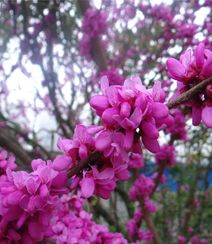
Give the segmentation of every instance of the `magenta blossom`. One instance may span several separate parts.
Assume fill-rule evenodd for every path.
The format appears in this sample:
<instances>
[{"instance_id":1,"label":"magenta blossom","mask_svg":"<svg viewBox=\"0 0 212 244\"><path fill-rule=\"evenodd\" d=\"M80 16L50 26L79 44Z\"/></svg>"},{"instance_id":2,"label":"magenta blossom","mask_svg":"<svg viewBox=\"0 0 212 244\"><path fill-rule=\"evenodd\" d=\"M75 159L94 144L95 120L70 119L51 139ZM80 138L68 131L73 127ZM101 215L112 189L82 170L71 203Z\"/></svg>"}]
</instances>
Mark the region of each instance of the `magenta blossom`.
<instances>
[{"instance_id":1,"label":"magenta blossom","mask_svg":"<svg viewBox=\"0 0 212 244\"><path fill-rule=\"evenodd\" d=\"M151 193L153 188L155 185L152 179L147 177L143 175L141 175L141 177L135 181L135 183L131 188L129 192L129 194L130 198L136 201L138 201L137 195L138 196L142 195L143 196L147 196Z\"/></svg>"},{"instance_id":2,"label":"magenta blossom","mask_svg":"<svg viewBox=\"0 0 212 244\"><path fill-rule=\"evenodd\" d=\"M107 13L103 13L99 10L98 9L94 9L88 8L85 13L84 18L82 25L82 32L88 35L93 38L97 38L102 34L106 34L107 28L108 28L107 19Z\"/></svg>"},{"instance_id":3,"label":"magenta blossom","mask_svg":"<svg viewBox=\"0 0 212 244\"><path fill-rule=\"evenodd\" d=\"M97 243L112 244L110 243L125 244L129 244L129 242L125 239L121 233L110 233L107 227L103 225L98 224L91 220L92 215L84 211L82 205L85 201L78 195L73 195L69 194L61 197L62 204L59 211L53 219L51 224L45 234L47 236L52 238L56 240L56 244L69 243L95 244Z\"/></svg>"},{"instance_id":4,"label":"magenta blossom","mask_svg":"<svg viewBox=\"0 0 212 244\"><path fill-rule=\"evenodd\" d=\"M9 156L11 157L7 158L7 152L6 150L2 150L2 152L0 154L0 176L2 175L6 175L6 171L9 167L10 170L12 170L16 169L17 165L14 163L15 159L15 157L13 156Z\"/></svg>"},{"instance_id":5,"label":"magenta blossom","mask_svg":"<svg viewBox=\"0 0 212 244\"><path fill-rule=\"evenodd\" d=\"M160 150L160 147L157 140L159 136L159 132L158 131L172 125L172 119L168 112L168 108L163 104L165 97L165 95L161 88L160 82L156 82L152 89L147 90L142 84L139 77L135 77L125 80L123 86L110 86L107 77L105 76L101 78L101 86L103 95L94 96L90 101L91 106L96 110L97 115L101 117L103 121L103 125L111 131L110 133L115 133L120 130L123 133L124 137L123 149L128 152L132 147L133 153L139 153L142 151L141 146L141 140L146 148L150 151L154 153ZM111 141L112 135L109 136L109 131L108 134L108 140L104 140L108 145L100 151L108 150L111 146L112 148ZM103 137L101 133L105 133L104 130L98 133L96 142L98 141L98 137ZM95 147L98 147L97 142Z\"/></svg>"},{"instance_id":6,"label":"magenta blossom","mask_svg":"<svg viewBox=\"0 0 212 244\"><path fill-rule=\"evenodd\" d=\"M24 244L32 243L33 244L43 239L46 231L50 223L51 218L55 215L61 203L58 195L66 193L68 189L63 186L67 183L67 175L63 172L58 172L53 169L50 161L46 162L39 159L32 161L33 172L30 174L24 171L13 172L9 167L6 172L6 177L0 179L0 239L6 243L16 243L18 242Z\"/></svg>"},{"instance_id":7,"label":"magenta blossom","mask_svg":"<svg viewBox=\"0 0 212 244\"><path fill-rule=\"evenodd\" d=\"M165 129L167 134L171 133L177 139L178 139L182 140L187 141L187 132L185 127L186 125L185 117L179 109L176 109L170 112L173 117L174 122L173 125Z\"/></svg>"},{"instance_id":8,"label":"magenta blossom","mask_svg":"<svg viewBox=\"0 0 212 244\"><path fill-rule=\"evenodd\" d=\"M212 76L212 67L211 63L212 59L212 53L210 50L206 49L203 43L201 43L194 49L194 55L192 55L191 49L187 50L184 54L180 56L180 61L172 58L168 59L167 63L168 73L170 77L178 81L177 86L177 91L174 95L170 100L172 100L191 88L195 86L195 85ZM212 95L211 83L205 89L198 92L192 99L184 104L192 108L192 119L193 125L199 125L202 119L204 124L210 128L212 128L211 116L212 112L212 98L211 93Z\"/></svg>"},{"instance_id":9,"label":"magenta blossom","mask_svg":"<svg viewBox=\"0 0 212 244\"><path fill-rule=\"evenodd\" d=\"M178 236L177 238L178 244L184 244L186 242L186 238L183 236Z\"/></svg>"},{"instance_id":10,"label":"magenta blossom","mask_svg":"<svg viewBox=\"0 0 212 244\"><path fill-rule=\"evenodd\" d=\"M171 146L167 144L164 144L161 148L161 150L155 154L156 164L158 165L163 164L165 163L167 167L173 167L174 163L176 163L176 159L174 153L175 153L175 149L174 145Z\"/></svg>"},{"instance_id":11,"label":"magenta blossom","mask_svg":"<svg viewBox=\"0 0 212 244\"><path fill-rule=\"evenodd\" d=\"M193 236L190 240L191 243L194 244L199 244L199 238L197 236Z\"/></svg>"}]
</instances>

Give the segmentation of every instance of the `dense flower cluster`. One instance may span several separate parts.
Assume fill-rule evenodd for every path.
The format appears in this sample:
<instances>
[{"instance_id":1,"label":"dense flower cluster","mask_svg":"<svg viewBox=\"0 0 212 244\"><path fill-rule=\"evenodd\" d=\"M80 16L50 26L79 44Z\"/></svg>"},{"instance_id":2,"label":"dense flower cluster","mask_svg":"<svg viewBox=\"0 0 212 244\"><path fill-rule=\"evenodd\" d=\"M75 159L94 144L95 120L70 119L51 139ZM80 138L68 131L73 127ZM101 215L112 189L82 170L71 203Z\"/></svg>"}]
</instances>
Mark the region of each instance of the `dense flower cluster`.
<instances>
[{"instance_id":1,"label":"dense flower cluster","mask_svg":"<svg viewBox=\"0 0 212 244\"><path fill-rule=\"evenodd\" d=\"M58 143L59 149L65 154L55 159L53 163L53 168L60 171L67 170L86 158L97 150L102 153L95 159L95 163L90 164L77 175L72 178L71 191L80 184L83 197L89 197L93 194L97 194L105 199L109 198L111 191L115 190L115 180L127 180L130 176L128 171L128 167L143 166L142 156L138 155L142 153L141 140L147 149L154 153L161 149L157 140L159 136L159 130L164 128L168 125L172 125L172 117L169 115L167 107L163 104L165 96L161 88L160 82L156 82L152 89L147 90L142 84L139 78L135 77L125 80L123 86L109 86L109 82L106 76L101 77L101 88L104 95L98 95L91 98L90 105L95 109L97 114L101 117L103 122L102 126L91 126L87 128L82 125L77 125L74 133L73 140L59 138Z\"/></svg>"},{"instance_id":2,"label":"dense flower cluster","mask_svg":"<svg viewBox=\"0 0 212 244\"><path fill-rule=\"evenodd\" d=\"M48 232L52 239L56 239L56 244L72 244L76 243L83 244L109 244L113 243L118 244L128 244L128 242L121 233L110 233L107 227L103 225L97 224L91 220L92 215L84 211L82 207L84 200L78 196L69 194L61 197L62 205L60 208L60 210L54 218L53 222L49 228Z\"/></svg>"},{"instance_id":3,"label":"dense flower cluster","mask_svg":"<svg viewBox=\"0 0 212 244\"><path fill-rule=\"evenodd\" d=\"M61 202L58 196L59 195L67 192L67 188L64 187L67 181L66 173L53 170L51 161L46 162L38 159L32 161L33 172L30 174L24 171L13 172L9 167L6 171L6 175L2 175L0 179L0 239L2 244L11 243L33 244L44 239L45 232L50 224L50 220L56 213L61 204Z\"/></svg>"},{"instance_id":4,"label":"dense flower cluster","mask_svg":"<svg viewBox=\"0 0 212 244\"><path fill-rule=\"evenodd\" d=\"M190 240L191 243L194 244L199 244L199 238L197 236L193 236Z\"/></svg>"},{"instance_id":5,"label":"dense flower cluster","mask_svg":"<svg viewBox=\"0 0 212 244\"><path fill-rule=\"evenodd\" d=\"M177 97L181 94L188 90L212 75L212 66L211 62L212 58L212 53L210 50L206 49L203 43L201 43L195 48L193 56L191 49L187 50L184 54L180 56L180 61L173 58L169 58L167 62L168 73L170 77L178 81L177 86L177 91L171 99L171 100ZM192 108L192 117L193 125L199 125L202 120L207 127L212 128L212 122L211 118L212 110L212 84L209 84L205 89L198 92L192 99L184 104Z\"/></svg>"},{"instance_id":6,"label":"dense flower cluster","mask_svg":"<svg viewBox=\"0 0 212 244\"><path fill-rule=\"evenodd\" d=\"M134 185L131 188L129 192L129 194L130 198L136 201L138 201L138 196L147 196L151 193L153 188L155 185L153 181L150 177L147 177L142 174L139 179L136 180Z\"/></svg>"},{"instance_id":7,"label":"dense flower cluster","mask_svg":"<svg viewBox=\"0 0 212 244\"><path fill-rule=\"evenodd\" d=\"M87 9L84 15L84 19L82 23L82 32L88 35L92 38L97 38L101 36L99 35L105 34L108 28L107 19L108 16L107 13L103 12L103 14L100 10L96 9L92 9L90 8L88 9Z\"/></svg>"},{"instance_id":8,"label":"dense flower cluster","mask_svg":"<svg viewBox=\"0 0 212 244\"><path fill-rule=\"evenodd\" d=\"M165 129L167 134L171 133L170 134L175 136L175 140L176 139L187 141L187 132L185 128L186 124L185 115L184 117L181 111L182 110L176 109L170 112L173 117L174 122L173 125Z\"/></svg>"},{"instance_id":9,"label":"dense flower cluster","mask_svg":"<svg viewBox=\"0 0 212 244\"><path fill-rule=\"evenodd\" d=\"M109 85L123 85L124 79L121 75L120 77L118 70L117 70L112 67L109 70L101 72L100 74L101 76L105 76L105 75L107 76L109 81Z\"/></svg>"},{"instance_id":10,"label":"dense flower cluster","mask_svg":"<svg viewBox=\"0 0 212 244\"><path fill-rule=\"evenodd\" d=\"M178 244L184 244L186 242L186 238L183 236L178 236L177 238Z\"/></svg>"},{"instance_id":11,"label":"dense flower cluster","mask_svg":"<svg viewBox=\"0 0 212 244\"><path fill-rule=\"evenodd\" d=\"M174 163L176 163L176 159L174 153L175 153L175 149L174 145L172 145L164 144L161 148L161 150L155 154L156 164L159 165L165 163L167 167L173 167Z\"/></svg>"},{"instance_id":12,"label":"dense flower cluster","mask_svg":"<svg viewBox=\"0 0 212 244\"><path fill-rule=\"evenodd\" d=\"M99 154L95 160L95 164L90 164L77 175L72 178L71 190L75 189L80 183L81 188L82 196L87 198L93 194L97 194L103 198L107 200L110 196L110 192L114 190L116 180L125 180L129 179L130 175L127 169L127 165L121 156L122 155L115 155L109 158ZM95 151L95 142L94 138L89 135L86 127L82 125L78 125L75 129L73 140L59 138L58 142L58 146L60 150L64 153L64 155L55 159L53 163L53 168L60 171L64 170L68 170L71 166L75 165L81 160L85 160L89 155Z\"/></svg>"},{"instance_id":13,"label":"dense flower cluster","mask_svg":"<svg viewBox=\"0 0 212 244\"><path fill-rule=\"evenodd\" d=\"M80 41L79 39L79 43L80 55L81 55L86 57L87 61L91 61L92 60L91 49L92 45L91 44L89 35L86 35L86 33Z\"/></svg>"},{"instance_id":14,"label":"dense flower cluster","mask_svg":"<svg viewBox=\"0 0 212 244\"><path fill-rule=\"evenodd\" d=\"M130 149L134 153L142 153L140 138L144 145L150 152L155 153L159 151L160 147L158 141L159 133L158 131L172 125L173 121L168 112L168 108L163 103L165 99L165 95L161 88L161 83L157 81L152 89L147 89L143 86L139 77L128 78L124 82L123 86L109 86L108 78L104 75L101 79L101 86L103 94L92 97L90 101L91 106L96 110L96 114L102 118L104 128L100 128L100 129L95 142L95 146L99 151L103 151L105 155L109 155L115 151L120 150L128 152ZM114 141L117 136L120 138L118 148L116 140Z\"/></svg>"},{"instance_id":15,"label":"dense flower cluster","mask_svg":"<svg viewBox=\"0 0 212 244\"><path fill-rule=\"evenodd\" d=\"M90 8L86 10L82 24L81 32L82 31L83 32L83 36L79 42L80 55L85 56L88 61L91 61L92 59L91 46L92 48L91 39L92 38L97 38L101 36L102 34L106 34L108 28L107 19L108 16L106 12L103 13L97 9L92 9ZM101 42L102 46L104 50L105 52L106 50L106 44L102 39Z\"/></svg>"}]
</instances>

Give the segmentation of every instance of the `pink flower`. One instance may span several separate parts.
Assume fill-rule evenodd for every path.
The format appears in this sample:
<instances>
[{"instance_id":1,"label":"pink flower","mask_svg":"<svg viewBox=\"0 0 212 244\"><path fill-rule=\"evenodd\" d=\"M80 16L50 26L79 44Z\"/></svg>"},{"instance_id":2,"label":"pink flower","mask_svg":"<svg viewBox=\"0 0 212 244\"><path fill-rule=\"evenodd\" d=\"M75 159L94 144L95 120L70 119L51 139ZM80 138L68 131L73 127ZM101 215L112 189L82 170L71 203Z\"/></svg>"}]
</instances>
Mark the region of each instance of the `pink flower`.
<instances>
[{"instance_id":1,"label":"pink flower","mask_svg":"<svg viewBox=\"0 0 212 244\"><path fill-rule=\"evenodd\" d=\"M128 223L127 221L126 228L128 231L128 235L130 239L135 235L138 230L138 228L136 224L136 221L133 219L131 219Z\"/></svg>"},{"instance_id":2,"label":"pink flower","mask_svg":"<svg viewBox=\"0 0 212 244\"><path fill-rule=\"evenodd\" d=\"M2 152L0 154L0 176L3 175L7 174L6 173L6 171L9 167L10 170L14 170L17 166L14 162L15 161L15 157L13 156L11 156L7 159L6 160L7 156L7 152L6 150L2 150Z\"/></svg>"},{"instance_id":3,"label":"pink flower","mask_svg":"<svg viewBox=\"0 0 212 244\"><path fill-rule=\"evenodd\" d=\"M199 242L199 238L197 236L193 236L190 240L191 243L194 244L198 244Z\"/></svg>"},{"instance_id":4,"label":"pink flower","mask_svg":"<svg viewBox=\"0 0 212 244\"><path fill-rule=\"evenodd\" d=\"M185 128L186 124L185 120L185 116L183 116L182 112L178 109L176 109L172 111L171 114L173 117L174 122L172 126L166 128L166 133L168 134L170 133L174 135L178 139L182 140L187 141L187 132Z\"/></svg>"},{"instance_id":5,"label":"pink flower","mask_svg":"<svg viewBox=\"0 0 212 244\"><path fill-rule=\"evenodd\" d=\"M103 225L98 224L91 220L92 215L84 211L82 204L86 202L78 195L67 194L61 197L62 204L59 210L56 215L52 220L52 222L45 233L45 235L56 240L56 243L80 243L84 244L97 243L103 243L108 244L112 243L119 244L119 243L128 244L128 241L124 239L123 235L120 233L110 233L107 227Z\"/></svg>"},{"instance_id":6,"label":"pink flower","mask_svg":"<svg viewBox=\"0 0 212 244\"><path fill-rule=\"evenodd\" d=\"M80 54L81 55L86 57L87 61L91 61L92 60L91 49L92 47L89 35L85 34L85 36L84 34L81 40L79 40L79 44Z\"/></svg>"},{"instance_id":7,"label":"pink flower","mask_svg":"<svg viewBox=\"0 0 212 244\"><path fill-rule=\"evenodd\" d=\"M193 204L194 206L198 207L200 204L196 198L194 201L193 199Z\"/></svg>"},{"instance_id":8,"label":"pink flower","mask_svg":"<svg viewBox=\"0 0 212 244\"><path fill-rule=\"evenodd\" d=\"M90 171L86 172L85 175L80 182L82 195L83 197L87 198L96 193L101 197L104 199L108 199L110 196L111 191L113 191L115 187L114 172L115 171L111 168L109 168L109 167L104 170L100 172L98 170L96 166L91 166L92 170L92 172Z\"/></svg>"},{"instance_id":9,"label":"pink flower","mask_svg":"<svg viewBox=\"0 0 212 244\"><path fill-rule=\"evenodd\" d=\"M152 213L153 212L157 212L157 206L158 205L154 204L153 203L147 195L145 198L144 206L144 210L145 209L150 212L151 215Z\"/></svg>"},{"instance_id":10,"label":"pink flower","mask_svg":"<svg viewBox=\"0 0 212 244\"><path fill-rule=\"evenodd\" d=\"M130 198L136 201L138 201L137 196L141 195L143 196L147 196L151 193L154 186L155 185L152 179L147 177L143 175L141 175L141 177L135 181L135 182L134 186L132 186L129 192L129 194Z\"/></svg>"},{"instance_id":11,"label":"pink flower","mask_svg":"<svg viewBox=\"0 0 212 244\"><path fill-rule=\"evenodd\" d=\"M209 241L205 239L202 239L201 242L202 244L206 244L210 242Z\"/></svg>"},{"instance_id":12,"label":"pink flower","mask_svg":"<svg viewBox=\"0 0 212 244\"><path fill-rule=\"evenodd\" d=\"M137 211L134 212L133 218L133 220L134 218L137 223L142 219L143 215L140 207L139 209L138 207Z\"/></svg>"},{"instance_id":13,"label":"pink flower","mask_svg":"<svg viewBox=\"0 0 212 244\"><path fill-rule=\"evenodd\" d=\"M192 227L189 227L188 230L188 232L193 232L194 231Z\"/></svg>"},{"instance_id":14,"label":"pink flower","mask_svg":"<svg viewBox=\"0 0 212 244\"><path fill-rule=\"evenodd\" d=\"M174 154L175 150L175 148L172 144L172 146L167 145L169 144L164 144L161 148L161 150L155 154L156 164L160 165L161 164L165 163L167 167L173 167L174 163L176 163L176 159Z\"/></svg>"},{"instance_id":15,"label":"pink flower","mask_svg":"<svg viewBox=\"0 0 212 244\"><path fill-rule=\"evenodd\" d=\"M118 70L117 70L113 67L112 67L108 70L100 73L101 76L105 76L105 74L108 78L109 84L112 85L123 85L124 79L121 75L120 77Z\"/></svg>"},{"instance_id":16,"label":"pink flower","mask_svg":"<svg viewBox=\"0 0 212 244\"><path fill-rule=\"evenodd\" d=\"M212 52L205 48L204 44L201 43L195 48L193 56L190 49L185 52L186 53L180 56L180 61L172 58L168 59L167 63L168 73L170 77L178 81L177 86L178 86L178 90L170 100L172 100L202 81L212 76L211 68L212 68L211 62L212 60ZM211 118L212 108L211 110L212 104L212 99L211 84L209 84L206 89L200 91L189 101L184 104L192 108L192 121L194 126L199 125L202 119L204 124L210 128L212 128Z\"/></svg>"},{"instance_id":17,"label":"pink flower","mask_svg":"<svg viewBox=\"0 0 212 244\"><path fill-rule=\"evenodd\" d=\"M63 186L67 183L67 177L64 172L58 172L53 170L51 161L46 162L38 159L32 161L32 167L34 171L30 174L24 171L13 172L9 167L7 170L7 178L0 178L0 239L4 240L8 243L18 241L24 244L31 243L35 243L42 240L44 237L45 232L50 225L50 220L56 213L61 203L58 194L67 193L68 189Z\"/></svg>"},{"instance_id":18,"label":"pink flower","mask_svg":"<svg viewBox=\"0 0 212 244\"><path fill-rule=\"evenodd\" d=\"M97 38L102 34L106 34L107 28L108 28L107 19L107 13L103 13L97 9L93 9L89 8L91 9L87 9L85 13L84 18L82 25L82 32L88 35L93 38Z\"/></svg>"},{"instance_id":19,"label":"pink flower","mask_svg":"<svg viewBox=\"0 0 212 244\"><path fill-rule=\"evenodd\" d=\"M186 238L183 236L178 236L177 239L179 244L184 244L186 242Z\"/></svg>"},{"instance_id":20,"label":"pink flower","mask_svg":"<svg viewBox=\"0 0 212 244\"><path fill-rule=\"evenodd\" d=\"M152 89L147 90L141 83L139 77L135 77L125 80L123 86L110 86L107 77L101 77L101 86L103 95L94 96L90 101L91 106L95 109L98 116L102 117L103 125L110 128L110 132L104 131L97 136L96 147L98 147L97 142L99 137L106 138L104 145L100 151L108 150L112 141L112 134L119 130L124 132L122 132L125 137L123 146L127 152L132 148L134 153L141 153L141 148L139 138L140 137L145 147L153 153L159 151L160 147L157 140L159 135L158 130L163 129L172 124L168 112L168 108L161 102L164 102L165 95L162 91L160 82L156 82ZM99 146L103 144L99 143Z\"/></svg>"},{"instance_id":21,"label":"pink flower","mask_svg":"<svg viewBox=\"0 0 212 244\"><path fill-rule=\"evenodd\" d=\"M85 126L81 125L77 125L74 132L73 140L59 138L57 144L58 148L66 155L61 156L57 158L53 161L53 168L58 171L70 169L69 168L76 163L76 160L85 160L90 153L94 150L94 141L92 137L87 133L87 130Z\"/></svg>"},{"instance_id":22,"label":"pink flower","mask_svg":"<svg viewBox=\"0 0 212 244\"><path fill-rule=\"evenodd\" d=\"M132 154L130 158L129 167L134 168L140 168L144 166L143 159L143 157L139 154L135 154L137 153L133 154Z\"/></svg>"}]
</instances>

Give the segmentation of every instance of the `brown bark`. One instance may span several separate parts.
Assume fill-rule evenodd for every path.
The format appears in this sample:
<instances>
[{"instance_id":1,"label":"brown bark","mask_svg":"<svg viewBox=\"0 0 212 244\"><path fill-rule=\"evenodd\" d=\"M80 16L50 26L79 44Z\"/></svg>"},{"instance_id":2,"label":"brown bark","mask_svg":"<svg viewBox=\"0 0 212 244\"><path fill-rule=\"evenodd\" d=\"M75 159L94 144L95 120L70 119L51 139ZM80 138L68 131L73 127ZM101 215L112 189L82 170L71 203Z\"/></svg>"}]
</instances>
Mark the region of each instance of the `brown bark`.
<instances>
[{"instance_id":1,"label":"brown bark","mask_svg":"<svg viewBox=\"0 0 212 244\"><path fill-rule=\"evenodd\" d=\"M14 138L10 135L4 130L1 127L0 129L0 146L4 148L5 148L10 151L25 165L29 167L30 167L32 159L27 153L16 140L15 138Z\"/></svg>"},{"instance_id":2,"label":"brown bark","mask_svg":"<svg viewBox=\"0 0 212 244\"><path fill-rule=\"evenodd\" d=\"M175 99L165 105L169 108L170 109L171 109L192 99L197 93L206 88L207 85L212 83L212 77L209 77L195 86L189 90L183 93Z\"/></svg>"}]
</instances>

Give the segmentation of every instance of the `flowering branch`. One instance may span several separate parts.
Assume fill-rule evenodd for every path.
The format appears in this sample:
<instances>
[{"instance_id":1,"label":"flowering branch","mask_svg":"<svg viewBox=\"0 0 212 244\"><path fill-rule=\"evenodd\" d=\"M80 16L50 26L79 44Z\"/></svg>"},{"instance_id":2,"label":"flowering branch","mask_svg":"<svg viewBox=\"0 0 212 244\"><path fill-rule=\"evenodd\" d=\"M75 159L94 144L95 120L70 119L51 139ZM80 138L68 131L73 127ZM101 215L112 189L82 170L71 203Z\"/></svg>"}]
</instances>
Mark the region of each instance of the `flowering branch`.
<instances>
[{"instance_id":1,"label":"flowering branch","mask_svg":"<svg viewBox=\"0 0 212 244\"><path fill-rule=\"evenodd\" d=\"M175 99L165 105L170 109L171 109L179 105L188 101L196 95L199 91L203 89L212 82L212 77L209 77L195 86L189 90L183 93Z\"/></svg>"},{"instance_id":2,"label":"flowering branch","mask_svg":"<svg viewBox=\"0 0 212 244\"><path fill-rule=\"evenodd\" d=\"M162 244L162 242L158 234L153 221L152 221L149 211L144 208L144 198L143 196L139 196L139 200L140 206L142 210L143 217L146 223L149 230L153 235L153 240L155 244Z\"/></svg>"},{"instance_id":3,"label":"flowering branch","mask_svg":"<svg viewBox=\"0 0 212 244\"><path fill-rule=\"evenodd\" d=\"M143 217L146 223L148 228L153 235L153 240L155 244L162 244L162 242L158 234L153 221L152 220L149 212L143 208L142 209Z\"/></svg>"},{"instance_id":4,"label":"flowering branch","mask_svg":"<svg viewBox=\"0 0 212 244\"><path fill-rule=\"evenodd\" d=\"M162 176L165 170L167 163L168 162L164 162L159 166L158 170L158 174L155 180L155 185L151 193L150 192L150 197L152 197L159 184L161 181Z\"/></svg>"},{"instance_id":5,"label":"flowering branch","mask_svg":"<svg viewBox=\"0 0 212 244\"><path fill-rule=\"evenodd\" d=\"M99 68L99 72L106 71L107 69L107 63L104 54L103 48L101 43L100 38L91 38L92 52L94 59ZM87 9L91 8L89 1L79 0L78 1L78 3L82 13L84 15Z\"/></svg>"},{"instance_id":6,"label":"flowering branch","mask_svg":"<svg viewBox=\"0 0 212 244\"><path fill-rule=\"evenodd\" d=\"M67 175L69 179L70 178L75 175L79 174L85 167L91 163L95 162L99 156L103 153L97 150L94 151L88 156L86 160L82 160L78 162L78 163L74 165L69 169L67 170L66 175Z\"/></svg>"}]
</instances>

